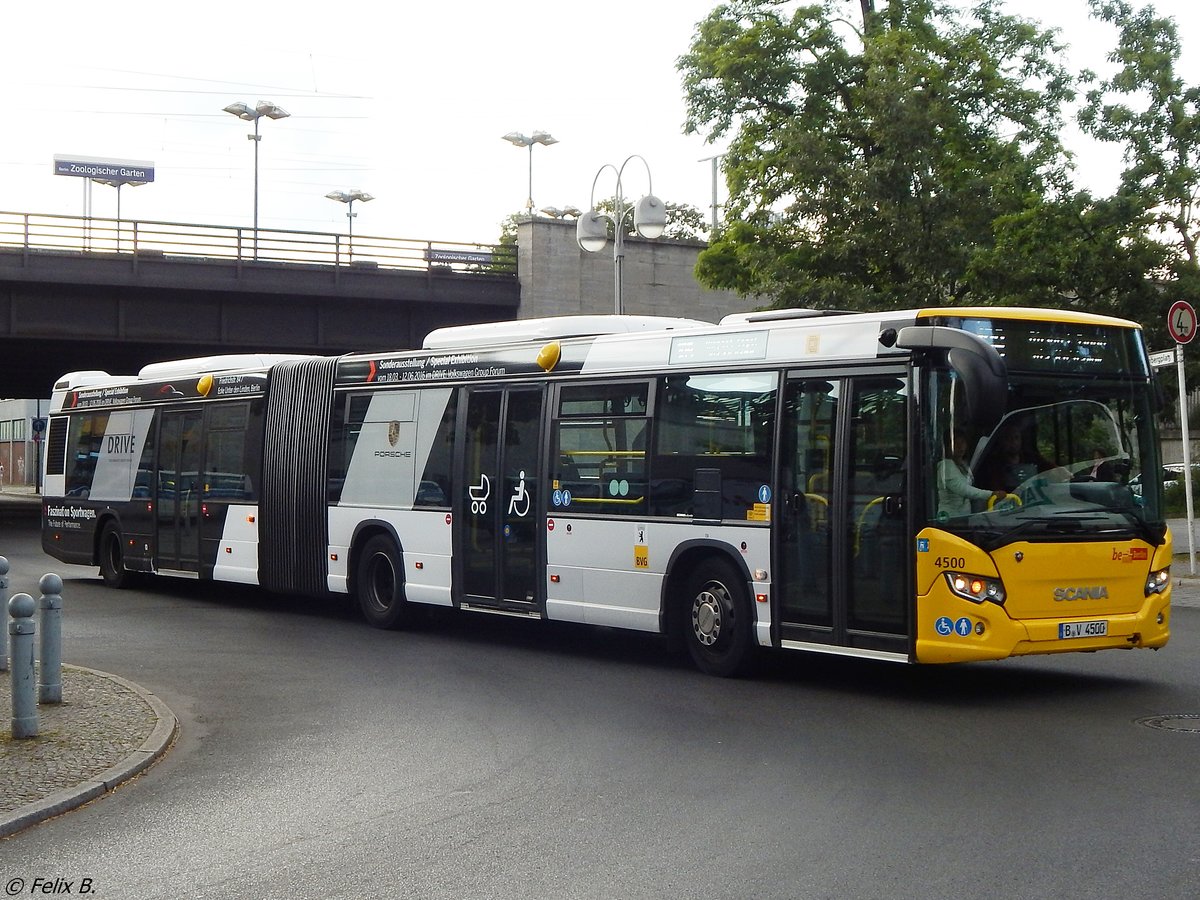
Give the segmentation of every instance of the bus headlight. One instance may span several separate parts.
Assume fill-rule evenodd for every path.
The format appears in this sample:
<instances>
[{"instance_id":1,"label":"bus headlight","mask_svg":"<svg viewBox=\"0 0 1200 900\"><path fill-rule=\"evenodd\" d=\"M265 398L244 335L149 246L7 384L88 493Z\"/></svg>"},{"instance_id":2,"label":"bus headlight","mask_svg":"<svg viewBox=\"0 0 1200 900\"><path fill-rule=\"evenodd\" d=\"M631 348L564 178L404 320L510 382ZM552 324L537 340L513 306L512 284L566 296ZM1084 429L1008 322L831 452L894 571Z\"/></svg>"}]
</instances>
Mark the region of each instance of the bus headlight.
<instances>
[{"instance_id":1,"label":"bus headlight","mask_svg":"<svg viewBox=\"0 0 1200 900\"><path fill-rule=\"evenodd\" d=\"M1003 585L999 579L967 573L945 572L944 576L952 593L961 598L977 603L988 601L1001 605L1005 602L1006 597Z\"/></svg>"},{"instance_id":2,"label":"bus headlight","mask_svg":"<svg viewBox=\"0 0 1200 900\"><path fill-rule=\"evenodd\" d=\"M1149 596L1162 593L1168 586L1170 582L1170 569L1167 567L1150 573L1145 586L1145 595Z\"/></svg>"}]
</instances>

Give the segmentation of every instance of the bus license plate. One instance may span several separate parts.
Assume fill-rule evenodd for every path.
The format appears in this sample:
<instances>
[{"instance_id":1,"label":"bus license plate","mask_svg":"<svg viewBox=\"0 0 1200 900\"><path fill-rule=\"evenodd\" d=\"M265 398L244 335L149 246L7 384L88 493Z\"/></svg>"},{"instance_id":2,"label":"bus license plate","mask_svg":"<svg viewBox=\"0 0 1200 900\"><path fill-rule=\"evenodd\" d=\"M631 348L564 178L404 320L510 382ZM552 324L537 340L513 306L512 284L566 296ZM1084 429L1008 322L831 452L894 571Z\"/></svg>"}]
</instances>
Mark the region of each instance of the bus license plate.
<instances>
[{"instance_id":1,"label":"bus license plate","mask_svg":"<svg viewBox=\"0 0 1200 900\"><path fill-rule=\"evenodd\" d=\"M1059 639L1067 639L1107 636L1107 621L1103 620L1098 621L1059 623Z\"/></svg>"}]
</instances>

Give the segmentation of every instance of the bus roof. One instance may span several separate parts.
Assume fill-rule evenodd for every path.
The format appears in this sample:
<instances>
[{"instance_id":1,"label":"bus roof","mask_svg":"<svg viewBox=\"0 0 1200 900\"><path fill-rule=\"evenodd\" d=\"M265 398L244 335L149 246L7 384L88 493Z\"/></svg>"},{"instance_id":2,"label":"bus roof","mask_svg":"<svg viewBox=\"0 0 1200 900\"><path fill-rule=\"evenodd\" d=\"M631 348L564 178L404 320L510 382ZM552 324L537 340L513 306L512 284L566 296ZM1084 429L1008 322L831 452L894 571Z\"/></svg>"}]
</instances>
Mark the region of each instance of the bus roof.
<instances>
[{"instance_id":1,"label":"bus roof","mask_svg":"<svg viewBox=\"0 0 1200 900\"><path fill-rule=\"evenodd\" d=\"M266 370L277 363L293 360L314 358L310 355L290 354L230 354L153 363L143 366L137 375L140 380L157 380L199 372L219 372L239 370Z\"/></svg>"},{"instance_id":2,"label":"bus roof","mask_svg":"<svg viewBox=\"0 0 1200 900\"><path fill-rule=\"evenodd\" d=\"M309 355L289 354L227 354L151 363L143 366L136 375L114 375L102 370L89 370L66 373L55 382L53 390L57 392L109 385L125 385L134 382L151 382L205 372L228 372L241 370L264 372L277 363L284 361L313 358Z\"/></svg>"},{"instance_id":3,"label":"bus roof","mask_svg":"<svg viewBox=\"0 0 1200 900\"><path fill-rule=\"evenodd\" d=\"M886 331L937 318L1017 319L1141 329L1137 322L1078 311L1012 307L928 307L916 309L864 312L794 308L731 314L716 324L694 319L645 315L577 315L524 319L441 328L430 332L419 349L352 353L340 357L338 383L342 385L475 379L499 372L512 375L548 372L562 359L556 371L587 374L628 372L673 365L717 366L735 362L803 361L864 359L902 353L890 342L879 343ZM266 373L279 362L316 358L300 354L227 354L154 363L143 366L136 376L116 376L97 370L70 372L55 383L55 392L163 382L206 373ZM545 344L562 341L548 366L534 359Z\"/></svg>"},{"instance_id":4,"label":"bus roof","mask_svg":"<svg viewBox=\"0 0 1200 900\"><path fill-rule=\"evenodd\" d=\"M921 319L936 317L1012 319L1047 322L1059 322L1094 325L1109 325L1121 327L1141 329L1141 325L1137 322L1120 318L1081 311L1073 310L996 306L998 307L970 307L946 308L932 307L916 310L914 314L916 318Z\"/></svg>"},{"instance_id":5,"label":"bus roof","mask_svg":"<svg viewBox=\"0 0 1200 900\"><path fill-rule=\"evenodd\" d=\"M615 315L575 315L524 319L439 328L429 333L423 341L422 349L433 350L490 346L568 338L692 328L713 328L713 323L693 319L657 316Z\"/></svg>"}]
</instances>

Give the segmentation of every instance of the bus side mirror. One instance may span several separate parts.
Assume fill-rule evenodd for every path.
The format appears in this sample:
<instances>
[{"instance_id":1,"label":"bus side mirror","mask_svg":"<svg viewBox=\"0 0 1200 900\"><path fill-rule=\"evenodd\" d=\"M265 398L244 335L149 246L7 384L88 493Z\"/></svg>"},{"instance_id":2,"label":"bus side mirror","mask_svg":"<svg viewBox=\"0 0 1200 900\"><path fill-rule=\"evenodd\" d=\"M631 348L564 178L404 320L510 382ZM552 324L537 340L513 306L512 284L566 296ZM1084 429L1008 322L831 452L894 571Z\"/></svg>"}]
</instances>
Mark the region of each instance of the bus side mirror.
<instances>
[{"instance_id":1,"label":"bus side mirror","mask_svg":"<svg viewBox=\"0 0 1200 900\"><path fill-rule=\"evenodd\" d=\"M965 395L968 416L978 429L985 433L992 431L1005 413L1007 402L1007 367L1003 359L992 345L978 336L962 330L943 326L909 326L899 330L896 343L899 348L917 351L945 350L949 365L959 376Z\"/></svg>"}]
</instances>

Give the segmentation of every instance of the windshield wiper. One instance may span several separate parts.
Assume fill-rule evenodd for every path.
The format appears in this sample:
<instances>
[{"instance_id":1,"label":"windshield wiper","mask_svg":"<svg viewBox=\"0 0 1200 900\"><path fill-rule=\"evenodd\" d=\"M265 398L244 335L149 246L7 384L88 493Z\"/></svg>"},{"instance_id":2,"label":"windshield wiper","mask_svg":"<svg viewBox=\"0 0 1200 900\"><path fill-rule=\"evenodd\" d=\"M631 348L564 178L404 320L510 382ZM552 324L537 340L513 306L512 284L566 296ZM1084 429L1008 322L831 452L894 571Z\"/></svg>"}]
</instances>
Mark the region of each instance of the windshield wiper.
<instances>
[{"instance_id":1,"label":"windshield wiper","mask_svg":"<svg viewBox=\"0 0 1200 900\"><path fill-rule=\"evenodd\" d=\"M991 539L984 545L984 549L991 550L1012 542L1021 536L1035 531L1040 534L1071 535L1094 533L1091 529L1085 528L1085 523L1104 520L1106 516L1060 513L1022 518L1019 522L1008 528L998 527L991 531Z\"/></svg>"},{"instance_id":2,"label":"windshield wiper","mask_svg":"<svg viewBox=\"0 0 1200 900\"><path fill-rule=\"evenodd\" d=\"M1113 510L1102 514L1092 513L1084 514L1065 511L1053 514L1025 517L1008 529L998 526L987 530L990 538L985 542L981 542L981 546L990 551L1013 542L1023 536L1028 536L1031 532L1043 535L1104 535L1110 537L1119 534L1131 534L1153 545L1158 545L1162 539L1162 530L1140 519L1129 510ZM1126 527L1109 527L1097 529L1089 524L1108 520L1111 515L1124 516L1128 523Z\"/></svg>"}]
</instances>

